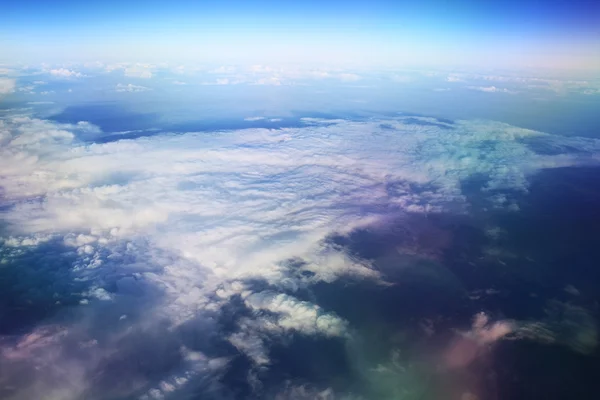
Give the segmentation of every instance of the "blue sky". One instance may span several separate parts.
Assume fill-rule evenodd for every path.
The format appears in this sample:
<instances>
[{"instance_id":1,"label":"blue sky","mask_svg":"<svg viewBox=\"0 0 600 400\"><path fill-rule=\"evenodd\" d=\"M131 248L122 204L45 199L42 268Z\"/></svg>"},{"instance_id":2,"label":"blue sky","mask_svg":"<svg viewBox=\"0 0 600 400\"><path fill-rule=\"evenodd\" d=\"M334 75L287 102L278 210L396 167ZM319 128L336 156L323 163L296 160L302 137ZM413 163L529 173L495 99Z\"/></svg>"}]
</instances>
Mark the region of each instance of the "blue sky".
<instances>
[{"instance_id":1,"label":"blue sky","mask_svg":"<svg viewBox=\"0 0 600 400\"><path fill-rule=\"evenodd\" d=\"M0 41L2 61L55 62L102 60L121 61L186 61L285 62L377 64L430 66L445 65L567 68L595 69L600 65L600 33L597 22L600 17L600 7L596 1L511 1L505 2L449 1L403 2L379 1L306 1L300 2L246 1L199 2L187 1L158 2L122 1L63 1L51 2L27 0L5 2L0 20Z\"/></svg>"}]
</instances>

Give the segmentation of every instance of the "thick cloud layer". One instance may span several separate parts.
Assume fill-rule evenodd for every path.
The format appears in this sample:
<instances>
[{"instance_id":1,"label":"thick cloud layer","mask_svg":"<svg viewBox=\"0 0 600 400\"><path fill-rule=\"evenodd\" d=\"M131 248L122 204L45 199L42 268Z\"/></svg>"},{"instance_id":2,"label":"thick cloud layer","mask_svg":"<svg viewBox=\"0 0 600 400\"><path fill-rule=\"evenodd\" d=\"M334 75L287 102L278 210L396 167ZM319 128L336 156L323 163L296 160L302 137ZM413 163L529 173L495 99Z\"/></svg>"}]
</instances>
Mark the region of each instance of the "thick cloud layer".
<instances>
[{"instance_id":1,"label":"thick cloud layer","mask_svg":"<svg viewBox=\"0 0 600 400\"><path fill-rule=\"evenodd\" d=\"M48 293L40 297L54 303L52 312L3 331L0 367L6 399L44 398L61 399L135 397L157 399L201 390L223 398L233 395L211 378L226 372L233 358L243 356L248 359L249 378L271 364L269 346L294 335L350 341L353 327L344 318L295 293L311 285L352 277L386 286L385 278L370 262L353 256L324 239L411 213L467 212L470 207L462 187L473 179L481 183L481 193L487 205L517 211L519 206L512 194L528 191L529 177L541 169L595 163L600 153L600 142L591 139L563 138L489 121L442 122L423 117L360 121L304 119L304 127L275 130L259 129L208 133L166 134L102 144L92 142L103 133L90 123L59 124L22 115L9 115L0 121L0 185L2 189L2 262L6 271L23 268L29 257L46 257L43 265L27 268L46 276ZM207 343L220 338L219 347L196 343L184 334L188 328ZM481 328L478 334L483 343L496 340L495 328ZM15 302L26 304L31 301L32 290L14 291ZM298 398L311 391L296 387L285 389ZM23 381L18 372L30 373L34 383ZM58 280L75 282L56 289ZM329 398L326 391L314 389L318 396ZM131 359L142 360L140 365L129 365Z\"/></svg>"}]
</instances>

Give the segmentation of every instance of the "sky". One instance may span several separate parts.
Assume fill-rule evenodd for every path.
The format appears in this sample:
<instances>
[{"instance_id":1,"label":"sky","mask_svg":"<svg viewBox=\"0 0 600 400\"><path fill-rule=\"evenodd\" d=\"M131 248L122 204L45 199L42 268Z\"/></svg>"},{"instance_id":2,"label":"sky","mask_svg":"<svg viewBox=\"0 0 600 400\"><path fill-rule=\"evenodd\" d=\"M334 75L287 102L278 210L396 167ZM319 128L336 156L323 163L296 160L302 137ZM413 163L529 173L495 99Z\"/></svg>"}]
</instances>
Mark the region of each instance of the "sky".
<instances>
[{"instance_id":1,"label":"sky","mask_svg":"<svg viewBox=\"0 0 600 400\"><path fill-rule=\"evenodd\" d=\"M310 1L294 2L262 1L173 1L169 2L107 1L14 1L3 2L0 20L0 44L2 61L36 62L129 61L143 62L186 61L258 63L317 63L371 65L459 66L564 69L597 69L600 65L600 5L591 1L518 1L498 2L460 1Z\"/></svg>"}]
</instances>

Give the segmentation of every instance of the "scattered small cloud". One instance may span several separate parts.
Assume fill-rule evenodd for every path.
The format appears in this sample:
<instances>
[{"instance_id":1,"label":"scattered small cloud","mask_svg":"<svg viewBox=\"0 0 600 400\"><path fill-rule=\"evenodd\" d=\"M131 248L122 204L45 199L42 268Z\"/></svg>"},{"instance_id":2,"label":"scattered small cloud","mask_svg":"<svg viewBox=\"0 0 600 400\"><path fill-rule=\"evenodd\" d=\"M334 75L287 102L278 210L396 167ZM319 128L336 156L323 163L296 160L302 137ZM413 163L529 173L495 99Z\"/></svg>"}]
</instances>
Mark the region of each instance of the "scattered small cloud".
<instances>
[{"instance_id":1,"label":"scattered small cloud","mask_svg":"<svg viewBox=\"0 0 600 400\"><path fill-rule=\"evenodd\" d=\"M447 82L461 82L463 81L462 77L459 76L454 74L450 74L452 75L448 75L446 79Z\"/></svg>"},{"instance_id":2,"label":"scattered small cloud","mask_svg":"<svg viewBox=\"0 0 600 400\"><path fill-rule=\"evenodd\" d=\"M125 68L124 73L125 76L130 77L140 78L147 79L152 78L153 74L150 69L144 66L131 66L133 67L129 67Z\"/></svg>"},{"instance_id":3,"label":"scattered small cloud","mask_svg":"<svg viewBox=\"0 0 600 400\"><path fill-rule=\"evenodd\" d=\"M467 89L478 91L490 93L515 93L505 88L500 88L493 86L486 87L476 86L468 86Z\"/></svg>"},{"instance_id":4,"label":"scattered small cloud","mask_svg":"<svg viewBox=\"0 0 600 400\"><path fill-rule=\"evenodd\" d=\"M236 68L232 66L221 66L217 68L209 71L208 72L208 73L215 74L230 74L235 72L236 70Z\"/></svg>"},{"instance_id":5,"label":"scattered small cloud","mask_svg":"<svg viewBox=\"0 0 600 400\"><path fill-rule=\"evenodd\" d=\"M150 88L138 85L128 84L122 84L120 83L116 85L115 91L120 92L142 92L152 90Z\"/></svg>"},{"instance_id":6,"label":"scattered small cloud","mask_svg":"<svg viewBox=\"0 0 600 400\"><path fill-rule=\"evenodd\" d=\"M244 83L243 81L239 80L234 80L227 78L218 78L214 81L202 82L201 85L214 86L234 85Z\"/></svg>"},{"instance_id":7,"label":"scattered small cloud","mask_svg":"<svg viewBox=\"0 0 600 400\"><path fill-rule=\"evenodd\" d=\"M261 78L251 83L251 84L256 85L269 85L278 86L282 85L282 79L276 76L273 76L269 77Z\"/></svg>"},{"instance_id":8,"label":"scattered small cloud","mask_svg":"<svg viewBox=\"0 0 600 400\"><path fill-rule=\"evenodd\" d=\"M64 68L60 68L58 69L52 69L50 70L50 74L56 77L65 78L77 78L85 76L79 72L72 70L71 70Z\"/></svg>"},{"instance_id":9,"label":"scattered small cloud","mask_svg":"<svg viewBox=\"0 0 600 400\"><path fill-rule=\"evenodd\" d=\"M35 86L33 85L27 85L17 88L18 93L19 92L22 92L28 94L34 94L35 92L34 93Z\"/></svg>"}]
</instances>

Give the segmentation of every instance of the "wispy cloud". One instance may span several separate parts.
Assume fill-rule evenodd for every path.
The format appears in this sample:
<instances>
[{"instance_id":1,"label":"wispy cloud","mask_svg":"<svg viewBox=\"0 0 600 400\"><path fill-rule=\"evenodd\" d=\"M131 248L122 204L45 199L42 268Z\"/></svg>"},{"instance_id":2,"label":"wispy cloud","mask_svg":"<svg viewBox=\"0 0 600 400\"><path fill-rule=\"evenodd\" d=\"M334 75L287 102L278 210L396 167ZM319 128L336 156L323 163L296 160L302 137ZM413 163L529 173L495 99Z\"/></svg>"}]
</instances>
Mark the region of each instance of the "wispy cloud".
<instances>
[{"instance_id":1,"label":"wispy cloud","mask_svg":"<svg viewBox=\"0 0 600 400\"><path fill-rule=\"evenodd\" d=\"M468 89L484 92L491 93L515 93L505 88L500 88L493 86L486 87L478 86L468 86Z\"/></svg>"},{"instance_id":2,"label":"wispy cloud","mask_svg":"<svg viewBox=\"0 0 600 400\"><path fill-rule=\"evenodd\" d=\"M122 84L120 83L116 85L115 90L118 92L140 92L152 90L150 88L138 85L134 85L130 83L128 84Z\"/></svg>"},{"instance_id":3,"label":"wispy cloud","mask_svg":"<svg viewBox=\"0 0 600 400\"><path fill-rule=\"evenodd\" d=\"M132 66L124 68L124 75L128 77L140 78L147 79L152 78L153 74L151 70L147 67L146 66L136 65L137 66Z\"/></svg>"},{"instance_id":4,"label":"wispy cloud","mask_svg":"<svg viewBox=\"0 0 600 400\"><path fill-rule=\"evenodd\" d=\"M460 75L452 74L448 76L447 75L446 81L449 82L462 82L463 80L461 76Z\"/></svg>"}]
</instances>

